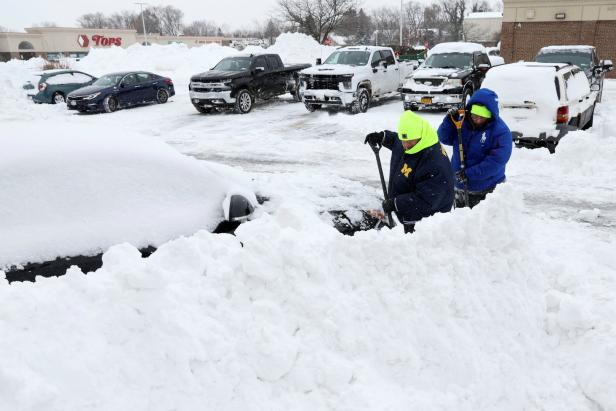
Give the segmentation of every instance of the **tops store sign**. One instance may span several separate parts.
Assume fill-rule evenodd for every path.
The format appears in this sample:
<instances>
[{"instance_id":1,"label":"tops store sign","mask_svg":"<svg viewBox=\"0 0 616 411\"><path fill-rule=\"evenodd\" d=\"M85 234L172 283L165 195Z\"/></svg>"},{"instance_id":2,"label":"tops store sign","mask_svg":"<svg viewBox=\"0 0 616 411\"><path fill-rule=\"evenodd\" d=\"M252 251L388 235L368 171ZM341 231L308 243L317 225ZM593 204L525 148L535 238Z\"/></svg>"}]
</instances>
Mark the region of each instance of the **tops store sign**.
<instances>
[{"instance_id":1,"label":"tops store sign","mask_svg":"<svg viewBox=\"0 0 616 411\"><path fill-rule=\"evenodd\" d=\"M91 41L93 42L95 46L122 46L122 37L107 37L96 34L91 37ZM80 47L85 48L89 47L90 43L90 38L86 35L82 34L78 36L78 43Z\"/></svg>"}]
</instances>

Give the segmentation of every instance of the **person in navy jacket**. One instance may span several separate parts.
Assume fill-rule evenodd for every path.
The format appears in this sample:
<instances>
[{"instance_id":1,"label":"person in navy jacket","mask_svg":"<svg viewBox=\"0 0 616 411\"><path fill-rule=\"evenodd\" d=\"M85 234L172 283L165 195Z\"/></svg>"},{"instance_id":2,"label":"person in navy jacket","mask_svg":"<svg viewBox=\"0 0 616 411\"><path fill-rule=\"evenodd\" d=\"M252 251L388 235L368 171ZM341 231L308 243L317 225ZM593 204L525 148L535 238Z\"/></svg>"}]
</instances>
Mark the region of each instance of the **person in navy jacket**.
<instances>
[{"instance_id":1,"label":"person in navy jacket","mask_svg":"<svg viewBox=\"0 0 616 411\"><path fill-rule=\"evenodd\" d=\"M458 111L453 109L449 111L438 129L438 136L441 143L453 146L452 166L456 177L456 208L465 206L463 193L464 185L467 184L469 197L469 206L473 207L485 198L487 194L495 189L496 185L505 181L505 169L512 152L512 136L507 124L499 117L498 98L495 92L489 89L480 89L474 93L465 108L465 115L461 130L465 168L461 167L458 132L452 120L451 116L458 120Z\"/></svg>"},{"instance_id":2,"label":"person in navy jacket","mask_svg":"<svg viewBox=\"0 0 616 411\"><path fill-rule=\"evenodd\" d=\"M452 209L454 198L454 176L450 162L446 152L439 142L436 132L428 122L411 111L405 111L401 116L398 127L398 132L386 131L369 133L366 137L365 142L373 146L382 146L391 150L391 156L388 193L390 198L383 201L383 209L385 213L395 212L398 218L404 226L406 232L413 232L415 223L423 218L430 216L438 212L447 212Z\"/></svg>"}]
</instances>

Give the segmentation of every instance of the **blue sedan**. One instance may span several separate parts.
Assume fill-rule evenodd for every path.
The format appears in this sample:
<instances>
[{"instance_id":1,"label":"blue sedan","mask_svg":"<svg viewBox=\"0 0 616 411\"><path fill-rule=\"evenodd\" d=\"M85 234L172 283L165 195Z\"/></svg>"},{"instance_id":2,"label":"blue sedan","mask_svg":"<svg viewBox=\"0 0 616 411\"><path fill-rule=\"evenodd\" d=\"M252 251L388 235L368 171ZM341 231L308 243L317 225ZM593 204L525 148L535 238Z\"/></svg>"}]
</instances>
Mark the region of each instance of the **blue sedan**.
<instances>
[{"instance_id":1,"label":"blue sedan","mask_svg":"<svg viewBox=\"0 0 616 411\"><path fill-rule=\"evenodd\" d=\"M70 93L67 97L67 103L68 109L83 112L113 112L119 109L142 104L153 103L165 104L171 96L175 95L172 79L147 72L121 72L108 74L101 77L89 86L81 88Z\"/></svg>"}]
</instances>

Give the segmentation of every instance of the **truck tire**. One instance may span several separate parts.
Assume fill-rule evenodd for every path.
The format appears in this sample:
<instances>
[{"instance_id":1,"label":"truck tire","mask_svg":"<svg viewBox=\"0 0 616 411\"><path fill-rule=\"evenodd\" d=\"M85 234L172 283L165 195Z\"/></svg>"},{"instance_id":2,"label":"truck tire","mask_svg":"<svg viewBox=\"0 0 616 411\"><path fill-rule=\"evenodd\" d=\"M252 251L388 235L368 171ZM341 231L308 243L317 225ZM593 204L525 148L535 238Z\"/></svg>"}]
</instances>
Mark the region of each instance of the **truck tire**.
<instances>
[{"instance_id":1,"label":"truck tire","mask_svg":"<svg viewBox=\"0 0 616 411\"><path fill-rule=\"evenodd\" d=\"M299 92L300 84L298 80L296 80L295 83L295 89L290 92L296 102L300 102L302 101L301 96Z\"/></svg>"},{"instance_id":2,"label":"truck tire","mask_svg":"<svg viewBox=\"0 0 616 411\"><path fill-rule=\"evenodd\" d=\"M321 109L321 105L319 104L313 104L305 103L305 105L306 109L310 112L313 112L319 109Z\"/></svg>"},{"instance_id":3,"label":"truck tire","mask_svg":"<svg viewBox=\"0 0 616 411\"><path fill-rule=\"evenodd\" d=\"M359 88L357 95L357 100L352 103L349 110L351 114L363 113L367 112L370 102L370 92L365 88Z\"/></svg>"},{"instance_id":4,"label":"truck tire","mask_svg":"<svg viewBox=\"0 0 616 411\"><path fill-rule=\"evenodd\" d=\"M246 114L250 112L254 104L254 98L250 92L246 89L241 89L238 93L236 97L235 107L235 111L240 114Z\"/></svg>"}]
</instances>

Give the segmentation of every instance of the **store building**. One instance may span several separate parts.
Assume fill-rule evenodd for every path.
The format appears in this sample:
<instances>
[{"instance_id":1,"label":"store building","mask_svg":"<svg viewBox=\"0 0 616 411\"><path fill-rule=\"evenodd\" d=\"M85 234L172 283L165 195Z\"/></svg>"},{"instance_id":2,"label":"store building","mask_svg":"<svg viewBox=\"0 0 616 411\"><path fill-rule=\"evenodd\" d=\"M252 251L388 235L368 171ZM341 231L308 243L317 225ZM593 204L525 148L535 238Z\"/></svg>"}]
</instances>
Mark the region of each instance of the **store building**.
<instances>
[{"instance_id":1,"label":"store building","mask_svg":"<svg viewBox=\"0 0 616 411\"><path fill-rule=\"evenodd\" d=\"M552 45L592 45L596 47L600 59L610 59L616 61L616 0L544 0L540 1L520 0L504 0L504 8L501 38L501 55L508 63L520 60L532 60L541 47ZM616 77L616 72L612 71L608 77Z\"/></svg>"},{"instance_id":2,"label":"store building","mask_svg":"<svg viewBox=\"0 0 616 411\"><path fill-rule=\"evenodd\" d=\"M0 34L0 61L7 61L14 58L19 59L27 59L33 57L41 57L51 60L56 60L62 57L84 57L92 47L109 47L113 46L126 47L138 43L144 44L146 37L133 30L96 29L50 27L43 27L39 28L26 28L24 33L9 32ZM227 45L231 44L233 38L218 37L171 36L147 35L148 44L163 44L181 43L191 47L200 46L212 43Z\"/></svg>"}]
</instances>

